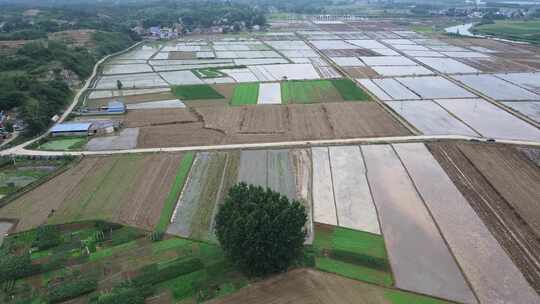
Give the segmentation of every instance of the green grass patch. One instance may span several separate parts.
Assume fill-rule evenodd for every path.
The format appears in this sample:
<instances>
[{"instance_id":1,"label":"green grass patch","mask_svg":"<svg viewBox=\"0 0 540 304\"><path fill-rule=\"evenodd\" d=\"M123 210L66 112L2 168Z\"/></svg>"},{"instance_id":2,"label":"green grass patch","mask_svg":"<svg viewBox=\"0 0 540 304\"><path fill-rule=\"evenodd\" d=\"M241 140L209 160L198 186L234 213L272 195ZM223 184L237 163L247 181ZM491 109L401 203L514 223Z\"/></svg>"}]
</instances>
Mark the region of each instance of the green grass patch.
<instances>
[{"instance_id":1,"label":"green grass patch","mask_svg":"<svg viewBox=\"0 0 540 304\"><path fill-rule=\"evenodd\" d=\"M195 69L191 71L198 77L204 79L205 79L225 77L228 76L224 73L215 68L204 68L200 69Z\"/></svg>"},{"instance_id":2,"label":"green grass patch","mask_svg":"<svg viewBox=\"0 0 540 304\"><path fill-rule=\"evenodd\" d=\"M216 99L222 99L225 97L222 95L209 85L202 84L204 85L193 85L177 86L173 86L172 89L174 95L183 100L193 100Z\"/></svg>"},{"instance_id":3,"label":"green grass patch","mask_svg":"<svg viewBox=\"0 0 540 304\"><path fill-rule=\"evenodd\" d=\"M259 93L259 83L240 83L235 86L234 91L233 97L231 101L231 105L236 106L240 105L253 104L257 104L258 97Z\"/></svg>"},{"instance_id":4,"label":"green grass patch","mask_svg":"<svg viewBox=\"0 0 540 304\"><path fill-rule=\"evenodd\" d=\"M315 238L313 243L313 247L316 255L315 260L316 268L348 277L387 286L391 286L393 281L383 238L381 236L365 232L344 228L325 225L317 225L315 231Z\"/></svg>"},{"instance_id":5,"label":"green grass patch","mask_svg":"<svg viewBox=\"0 0 540 304\"><path fill-rule=\"evenodd\" d=\"M338 91L342 97L346 101L353 101L357 100L362 101L367 101L371 99L368 94L356 85L352 80L348 79L332 79L331 82Z\"/></svg>"},{"instance_id":6,"label":"green grass patch","mask_svg":"<svg viewBox=\"0 0 540 304\"><path fill-rule=\"evenodd\" d=\"M161 232L165 232L169 223L171 217L174 210L175 205L182 190L186 181L188 174L193 162L195 154L192 152L186 152L182 159L176 175L175 181L165 201L158 224L155 231Z\"/></svg>"},{"instance_id":7,"label":"green grass patch","mask_svg":"<svg viewBox=\"0 0 540 304\"><path fill-rule=\"evenodd\" d=\"M376 270L371 268L358 265L352 264L331 258L323 257L316 257L316 267L321 270L341 275L349 278L373 283L386 286L391 286L393 282L392 277L388 273Z\"/></svg>"},{"instance_id":8,"label":"green grass patch","mask_svg":"<svg viewBox=\"0 0 540 304\"><path fill-rule=\"evenodd\" d=\"M420 304L447 304L452 303L446 301L428 297L412 293L405 292L393 289L384 289L384 295L385 299L389 300L393 304L407 304L411 303Z\"/></svg>"},{"instance_id":9,"label":"green grass patch","mask_svg":"<svg viewBox=\"0 0 540 304\"><path fill-rule=\"evenodd\" d=\"M129 242L118 245L117 246L104 248L90 254L89 259L91 261L97 261L107 257L109 257L116 253L134 248L138 245L136 240Z\"/></svg>"},{"instance_id":10,"label":"green grass patch","mask_svg":"<svg viewBox=\"0 0 540 304\"><path fill-rule=\"evenodd\" d=\"M62 138L53 138L38 146L39 151L40 150L63 151L75 150L83 148L87 142L87 137L64 137Z\"/></svg>"},{"instance_id":11,"label":"green grass patch","mask_svg":"<svg viewBox=\"0 0 540 304\"><path fill-rule=\"evenodd\" d=\"M330 91L334 90L332 83L328 80L310 80L308 81L286 81L281 83L281 96L283 104L296 103L307 103L322 102L324 98Z\"/></svg>"},{"instance_id":12,"label":"green grass patch","mask_svg":"<svg viewBox=\"0 0 540 304\"><path fill-rule=\"evenodd\" d=\"M161 252L180 247L182 247L187 245L191 245L192 242L188 240L179 238L171 238L171 239L155 242L152 247L152 251L154 255L161 253Z\"/></svg>"}]
</instances>

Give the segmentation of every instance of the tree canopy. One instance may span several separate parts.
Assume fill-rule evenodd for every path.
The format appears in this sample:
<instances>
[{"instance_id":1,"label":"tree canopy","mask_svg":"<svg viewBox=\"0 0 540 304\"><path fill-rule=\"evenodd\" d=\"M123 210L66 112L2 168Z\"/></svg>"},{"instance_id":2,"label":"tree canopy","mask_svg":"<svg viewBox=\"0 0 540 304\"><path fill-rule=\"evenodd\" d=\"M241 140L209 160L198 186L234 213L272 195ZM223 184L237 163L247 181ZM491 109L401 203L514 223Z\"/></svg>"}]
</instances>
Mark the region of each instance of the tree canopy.
<instances>
[{"instance_id":1,"label":"tree canopy","mask_svg":"<svg viewBox=\"0 0 540 304\"><path fill-rule=\"evenodd\" d=\"M220 208L216 218L216 234L221 245L229 259L239 266L241 270L252 276L261 276L286 270L291 264L301 254L306 233L304 228L307 218L305 207L297 200L290 201L287 197L271 190L256 186L240 183L231 188L223 204Z\"/></svg>"}]
</instances>

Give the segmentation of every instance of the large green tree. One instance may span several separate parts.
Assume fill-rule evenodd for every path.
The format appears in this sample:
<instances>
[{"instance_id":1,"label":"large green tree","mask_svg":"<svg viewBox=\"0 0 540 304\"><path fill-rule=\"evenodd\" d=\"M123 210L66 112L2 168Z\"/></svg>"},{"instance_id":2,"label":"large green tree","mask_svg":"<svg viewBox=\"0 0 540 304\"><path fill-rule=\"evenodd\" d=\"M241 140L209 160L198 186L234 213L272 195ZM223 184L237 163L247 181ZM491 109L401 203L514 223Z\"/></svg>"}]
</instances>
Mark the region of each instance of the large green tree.
<instances>
[{"instance_id":1,"label":"large green tree","mask_svg":"<svg viewBox=\"0 0 540 304\"><path fill-rule=\"evenodd\" d=\"M291 264L301 254L306 233L304 228L307 218L305 207L297 200L290 201L287 197L271 190L256 186L240 183L231 188L223 204L220 208L216 218L216 234L221 245L229 259L249 275L256 276L261 276L286 270Z\"/></svg>"}]
</instances>

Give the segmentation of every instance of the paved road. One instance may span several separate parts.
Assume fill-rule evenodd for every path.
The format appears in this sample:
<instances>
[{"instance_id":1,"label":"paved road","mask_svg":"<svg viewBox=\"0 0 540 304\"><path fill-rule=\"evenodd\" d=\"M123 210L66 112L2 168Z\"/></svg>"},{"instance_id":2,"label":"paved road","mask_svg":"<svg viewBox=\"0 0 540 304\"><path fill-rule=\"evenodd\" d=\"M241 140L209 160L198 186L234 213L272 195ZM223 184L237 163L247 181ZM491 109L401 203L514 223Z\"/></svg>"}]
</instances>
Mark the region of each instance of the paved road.
<instances>
[{"instance_id":1,"label":"paved road","mask_svg":"<svg viewBox=\"0 0 540 304\"><path fill-rule=\"evenodd\" d=\"M299 141L278 142L268 143L233 144L223 145L200 146L178 147L154 148L101 151L46 151L28 150L19 146L9 149L0 152L0 156L23 155L46 156L65 156L70 155L74 156L87 155L104 155L121 154L144 153L167 152L196 151L224 150L270 148L294 148L333 145L371 144L382 143L392 143L421 142L443 140L471 140L487 142L487 139L463 136L442 136L410 136L388 137L364 138ZM496 140L499 143L518 145L526 145L540 147L540 142L505 140Z\"/></svg>"}]
</instances>

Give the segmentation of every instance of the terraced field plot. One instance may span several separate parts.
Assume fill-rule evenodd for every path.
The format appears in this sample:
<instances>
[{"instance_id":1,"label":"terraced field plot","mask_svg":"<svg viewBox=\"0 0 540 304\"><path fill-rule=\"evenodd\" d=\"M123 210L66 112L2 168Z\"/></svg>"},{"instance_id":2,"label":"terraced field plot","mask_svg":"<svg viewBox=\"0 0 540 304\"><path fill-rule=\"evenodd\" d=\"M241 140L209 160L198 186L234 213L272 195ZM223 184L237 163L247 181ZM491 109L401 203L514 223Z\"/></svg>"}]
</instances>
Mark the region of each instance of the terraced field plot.
<instances>
[{"instance_id":1,"label":"terraced field plot","mask_svg":"<svg viewBox=\"0 0 540 304\"><path fill-rule=\"evenodd\" d=\"M17 199L0 210L0 217L21 219L16 229L20 231L33 228L45 223L61 223L79 221L91 219L100 219L132 225L153 231L157 224L168 193L172 186L182 155L178 154L161 154L159 155L136 155L95 158L91 157L85 158L74 167Z\"/></svg>"}]
</instances>

